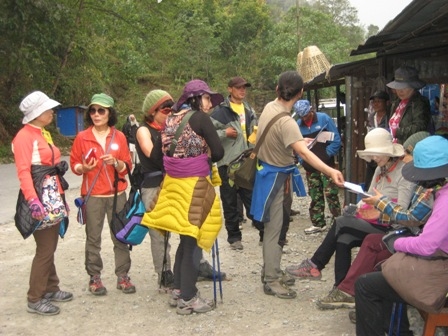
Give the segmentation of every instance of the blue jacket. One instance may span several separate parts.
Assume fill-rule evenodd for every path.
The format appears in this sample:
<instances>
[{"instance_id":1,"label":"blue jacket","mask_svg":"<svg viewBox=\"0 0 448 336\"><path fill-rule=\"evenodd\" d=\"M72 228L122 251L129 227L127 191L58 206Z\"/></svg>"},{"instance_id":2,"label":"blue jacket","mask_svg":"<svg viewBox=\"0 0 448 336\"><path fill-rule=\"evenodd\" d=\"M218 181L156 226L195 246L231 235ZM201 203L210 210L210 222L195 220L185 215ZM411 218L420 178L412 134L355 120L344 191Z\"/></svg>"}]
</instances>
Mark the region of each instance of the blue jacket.
<instances>
[{"instance_id":1,"label":"blue jacket","mask_svg":"<svg viewBox=\"0 0 448 336\"><path fill-rule=\"evenodd\" d=\"M325 113L317 112L314 115L313 121L310 127L306 126L301 118L297 122L304 138L315 138L321 130L334 133L334 139L325 143L316 142L311 151L315 154L326 164L332 167L334 166L334 157L339 152L341 145L341 138L336 126L333 121L332 118ZM317 170L307 163L303 162L304 169L308 172L317 172Z\"/></svg>"},{"instance_id":2,"label":"blue jacket","mask_svg":"<svg viewBox=\"0 0 448 336\"><path fill-rule=\"evenodd\" d=\"M269 210L273 200L284 183L289 176L293 173L293 191L300 197L306 196L306 191L299 171L296 165L293 165L285 167L277 167L258 160L258 168L256 174L253 192L250 212L255 220L262 222L270 222L270 215Z\"/></svg>"}]
</instances>

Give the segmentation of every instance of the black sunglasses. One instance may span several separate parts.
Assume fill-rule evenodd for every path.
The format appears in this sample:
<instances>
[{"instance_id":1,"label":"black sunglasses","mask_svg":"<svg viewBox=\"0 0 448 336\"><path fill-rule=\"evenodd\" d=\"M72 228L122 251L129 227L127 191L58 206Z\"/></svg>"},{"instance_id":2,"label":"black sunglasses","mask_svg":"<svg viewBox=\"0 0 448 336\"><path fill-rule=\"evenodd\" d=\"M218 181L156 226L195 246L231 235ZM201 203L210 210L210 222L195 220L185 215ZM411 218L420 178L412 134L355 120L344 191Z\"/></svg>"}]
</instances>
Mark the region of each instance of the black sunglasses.
<instances>
[{"instance_id":1,"label":"black sunglasses","mask_svg":"<svg viewBox=\"0 0 448 336\"><path fill-rule=\"evenodd\" d=\"M104 115L106 113L106 109L102 108L96 109L91 107L88 111L90 115L94 115L97 111L99 115Z\"/></svg>"}]
</instances>

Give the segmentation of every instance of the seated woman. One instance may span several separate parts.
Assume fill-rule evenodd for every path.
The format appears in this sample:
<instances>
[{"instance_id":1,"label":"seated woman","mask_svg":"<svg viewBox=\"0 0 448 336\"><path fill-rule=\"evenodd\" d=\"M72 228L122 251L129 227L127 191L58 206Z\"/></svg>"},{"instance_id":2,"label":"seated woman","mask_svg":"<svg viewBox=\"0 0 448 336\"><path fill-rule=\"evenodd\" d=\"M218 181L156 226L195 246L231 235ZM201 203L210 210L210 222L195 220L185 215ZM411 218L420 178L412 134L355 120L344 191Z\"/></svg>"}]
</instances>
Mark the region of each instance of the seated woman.
<instances>
[{"instance_id":1,"label":"seated woman","mask_svg":"<svg viewBox=\"0 0 448 336\"><path fill-rule=\"evenodd\" d=\"M362 201L358 205L357 216L345 215L336 218L331 228L311 259L306 259L299 264L287 267L285 271L298 278L321 279L321 271L331 259L332 255L336 252L335 263L335 287L345 278L351 264L351 249L356 246L360 246L364 238L371 233L385 233L390 229L391 217L374 209L365 209L367 204ZM368 192L373 195L375 189L382 194L387 196L403 208L408 208L415 187L414 183L407 181L402 177L401 170L405 163L401 159L405 153L402 145L393 143L391 134L387 130L380 128L375 128L365 136L365 150L358 151L359 157L368 161L372 159L376 161L378 165ZM366 217L365 212L374 212L370 210L377 211L376 217L370 215Z\"/></svg>"},{"instance_id":2,"label":"seated woman","mask_svg":"<svg viewBox=\"0 0 448 336\"><path fill-rule=\"evenodd\" d=\"M333 309L353 307L354 283L360 275L373 271L378 264L391 256L382 240L384 233L378 234L369 234L364 240L356 257L343 281L336 287L334 287L328 295L317 302L318 307L322 309ZM394 202L377 191L375 196L363 200L389 216L390 216L393 228L397 229L405 226L410 227L413 232L419 231L421 225L425 224L431 213L433 204L433 198L432 193L428 189L445 181L439 179L432 181L426 181L419 183L415 191L409 208L404 208ZM429 136L429 132L419 132L409 137L404 144L405 151L405 155L403 159L405 163L412 161L412 155L413 149L418 142Z\"/></svg>"},{"instance_id":3,"label":"seated woman","mask_svg":"<svg viewBox=\"0 0 448 336\"><path fill-rule=\"evenodd\" d=\"M433 189L435 199L432 213L420 235L415 237L397 238L393 244L393 248L397 253L383 264L381 272L373 272L360 276L355 284L356 314L356 335L384 335L385 331L384 326L389 324L393 302L408 303L417 308L432 312L438 312L443 308L448 290L448 223L446 219L448 215L448 186L445 181L441 185ZM432 136L423 140L416 145L414 152L414 161L407 163L403 170L403 176L409 180L419 182L448 177L448 141L440 136ZM407 334L402 325L400 335Z\"/></svg>"}]
</instances>

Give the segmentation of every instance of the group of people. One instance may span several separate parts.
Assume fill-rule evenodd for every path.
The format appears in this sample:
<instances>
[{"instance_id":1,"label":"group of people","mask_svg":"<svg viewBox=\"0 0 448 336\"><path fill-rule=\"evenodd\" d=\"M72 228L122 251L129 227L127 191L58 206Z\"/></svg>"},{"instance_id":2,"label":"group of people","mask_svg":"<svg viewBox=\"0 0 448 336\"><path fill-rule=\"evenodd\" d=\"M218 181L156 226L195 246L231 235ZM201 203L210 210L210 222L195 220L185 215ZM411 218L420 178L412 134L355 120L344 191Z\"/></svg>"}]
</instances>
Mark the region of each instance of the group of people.
<instances>
[{"instance_id":1,"label":"group of people","mask_svg":"<svg viewBox=\"0 0 448 336\"><path fill-rule=\"evenodd\" d=\"M445 234L441 234L443 211L441 204L448 166L447 140L421 131L428 131L429 113L424 112L425 100L417 91L423 84L414 68L402 67L396 71L394 81L387 85L396 91L399 103L391 116L385 110L389 96L384 92L375 92L371 97L376 115L372 116L372 128L365 137L365 149L357 151L359 157L376 165L368 192L372 196L361 199L354 213L342 209L337 195L344 182L343 174L334 168L334 157L340 149L340 137L331 118L315 110L307 100L302 100L303 80L297 71L286 71L279 76L275 100L266 105L258 121L254 111L245 100L246 90L252 85L240 76L229 80L227 98L211 90L207 83L198 79L188 82L177 102L165 90L151 90L142 103L142 117L133 131L136 159L132 160L125 134L116 129L117 117L113 98L103 93L93 95L85 118L89 127L76 136L70 155L70 167L75 174L82 176L81 194L86 202L86 224L85 267L89 278L89 291L96 296L108 293L102 282L101 235L105 218L111 220L114 194L117 193L117 209L126 203L127 169L134 162L140 162L144 178L141 188L146 211L142 223L150 228L152 257L159 284L170 289L169 303L179 314L204 313L213 309L213 302L201 297L196 285L199 276L225 279L225 273L214 272L201 251L212 249L222 225L221 210L222 206L228 243L233 250L243 250L238 204L239 197L253 226L260 230L263 263L261 271L264 293L283 299L294 299L298 294L290 287L296 278L321 279L321 272L335 253L335 278L333 290L317 304L323 309L357 306L356 313L351 314L360 335L384 333L384 324L393 302L408 302L408 297L400 300L400 289L380 272L370 273L391 254L381 241L384 234L397 227L410 226L413 237L396 239L394 250L411 253L416 259L433 260L444 266L448 256ZM12 142L21 187L23 210L16 217L29 225L27 236L33 234L37 247L30 277L27 311L44 315L58 314L59 310L51 301L71 301L73 294L60 290L54 260L58 236L64 234L64 220L68 215L69 208L65 200L64 165L60 161L60 153L43 127L51 123L54 109L60 104L37 90L23 99L20 108L24 114L24 126ZM305 233L321 232L325 226L324 207L326 196L333 218L333 223L322 243L311 258L281 270L281 256L291 212L293 184L292 176L298 161L305 169L311 197L310 214L312 225ZM252 145L251 135L262 136L272 119L283 113L269 128L258 154L258 166L253 190L235 187L229 177L227 168L233 159ZM116 287L125 293L134 293L136 289L129 276L131 261L128 247L110 234L114 244ZM49 174L57 190L64 215L54 218L61 207L42 199L36 165L54 168ZM172 269L169 237L172 232L181 235ZM358 255L351 263L351 249L361 245ZM445 271L431 274L446 279ZM408 331L409 322L404 318L401 324ZM93 150L95 154L86 160L86 154ZM114 183L116 173L120 177L118 183ZM214 190L220 186L220 197Z\"/></svg>"}]
</instances>

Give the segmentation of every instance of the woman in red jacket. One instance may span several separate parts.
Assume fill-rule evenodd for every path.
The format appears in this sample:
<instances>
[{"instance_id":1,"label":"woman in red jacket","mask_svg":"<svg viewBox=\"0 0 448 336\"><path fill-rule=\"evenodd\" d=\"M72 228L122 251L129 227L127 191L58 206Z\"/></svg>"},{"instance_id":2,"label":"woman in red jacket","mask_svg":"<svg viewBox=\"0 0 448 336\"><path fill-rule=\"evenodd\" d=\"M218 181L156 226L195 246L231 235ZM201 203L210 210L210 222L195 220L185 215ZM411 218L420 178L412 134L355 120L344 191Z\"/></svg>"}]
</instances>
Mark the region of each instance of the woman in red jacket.
<instances>
[{"instance_id":1,"label":"woman in red jacket","mask_svg":"<svg viewBox=\"0 0 448 336\"><path fill-rule=\"evenodd\" d=\"M113 98L103 93L93 95L85 120L90 126L75 137L70 156L70 165L73 172L83 177L81 192L82 197L89 195L86 201L86 230L85 263L86 271L90 277L89 286L90 292L95 295L105 295L107 291L101 280L101 273L103 264L100 253L101 249L101 235L106 214L109 222L112 218L112 212L115 188L114 183L115 170L121 179L118 183L117 209L122 209L126 201L126 162L131 169L131 159L125 135L114 127L117 121L117 114L114 108L114 102ZM111 234L114 246L115 264L115 273L117 277L117 288L126 293L135 293L135 287L131 282L128 274L131 265L130 252L127 245L120 242ZM94 154L85 157L89 151Z\"/></svg>"}]
</instances>

